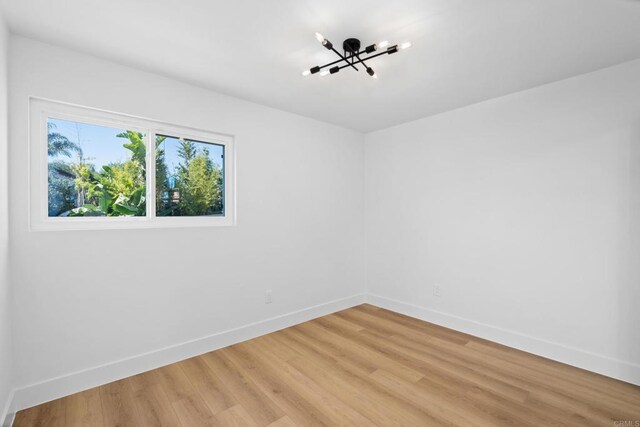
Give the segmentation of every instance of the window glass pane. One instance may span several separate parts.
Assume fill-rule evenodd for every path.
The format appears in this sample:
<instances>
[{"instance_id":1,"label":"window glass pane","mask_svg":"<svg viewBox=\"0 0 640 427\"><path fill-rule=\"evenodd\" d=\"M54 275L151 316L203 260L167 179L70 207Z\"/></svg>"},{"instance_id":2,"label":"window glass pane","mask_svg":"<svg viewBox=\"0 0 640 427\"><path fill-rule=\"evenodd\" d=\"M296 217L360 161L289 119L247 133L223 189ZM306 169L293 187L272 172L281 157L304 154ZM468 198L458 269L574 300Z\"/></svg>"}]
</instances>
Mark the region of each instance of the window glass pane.
<instances>
[{"instance_id":1,"label":"window glass pane","mask_svg":"<svg viewBox=\"0 0 640 427\"><path fill-rule=\"evenodd\" d=\"M145 134L127 130L50 118L48 122L48 217L113 216L146 216L146 204L145 171L146 161Z\"/></svg>"},{"instance_id":2,"label":"window glass pane","mask_svg":"<svg viewBox=\"0 0 640 427\"><path fill-rule=\"evenodd\" d=\"M224 146L220 145L168 136L158 135L156 141L156 216L189 216L224 215Z\"/></svg>"}]
</instances>

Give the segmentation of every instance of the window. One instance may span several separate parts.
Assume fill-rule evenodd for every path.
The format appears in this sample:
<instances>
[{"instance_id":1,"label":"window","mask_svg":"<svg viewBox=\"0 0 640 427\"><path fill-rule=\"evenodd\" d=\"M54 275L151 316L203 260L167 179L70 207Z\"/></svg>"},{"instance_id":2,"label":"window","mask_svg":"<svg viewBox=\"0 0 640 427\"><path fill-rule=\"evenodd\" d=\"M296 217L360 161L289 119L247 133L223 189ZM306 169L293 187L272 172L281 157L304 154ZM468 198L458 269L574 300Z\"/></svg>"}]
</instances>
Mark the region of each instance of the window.
<instances>
[{"instance_id":1,"label":"window","mask_svg":"<svg viewBox=\"0 0 640 427\"><path fill-rule=\"evenodd\" d=\"M157 135L156 140L156 215L164 217L169 216L187 216L224 215L224 145L214 144L171 136Z\"/></svg>"},{"instance_id":2,"label":"window","mask_svg":"<svg viewBox=\"0 0 640 427\"><path fill-rule=\"evenodd\" d=\"M48 217L117 216L146 216L146 160L145 133L66 120L49 117L47 121L48 185Z\"/></svg>"},{"instance_id":3,"label":"window","mask_svg":"<svg viewBox=\"0 0 640 427\"><path fill-rule=\"evenodd\" d=\"M232 137L103 111L38 99L30 99L30 136L30 225L33 230L126 228L224 225L234 225L234 154Z\"/></svg>"}]
</instances>

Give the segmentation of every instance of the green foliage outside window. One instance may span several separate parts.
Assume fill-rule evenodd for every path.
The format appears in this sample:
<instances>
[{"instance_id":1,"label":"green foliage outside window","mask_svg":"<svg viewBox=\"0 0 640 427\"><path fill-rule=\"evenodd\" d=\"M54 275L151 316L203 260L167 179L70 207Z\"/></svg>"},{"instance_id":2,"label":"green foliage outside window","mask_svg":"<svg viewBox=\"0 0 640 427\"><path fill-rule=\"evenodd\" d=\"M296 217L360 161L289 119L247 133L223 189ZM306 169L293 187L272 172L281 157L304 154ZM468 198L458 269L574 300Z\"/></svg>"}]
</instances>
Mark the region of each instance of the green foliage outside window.
<instances>
[{"instance_id":1,"label":"green foliage outside window","mask_svg":"<svg viewBox=\"0 0 640 427\"><path fill-rule=\"evenodd\" d=\"M48 216L146 216L146 149L142 132L126 131L115 135L123 140L123 146L129 155L122 161L107 164L98 169L85 155L79 145L60 133L56 132L55 125L49 123L48 142L49 165L48 176L49 190ZM204 143L181 140L178 154L180 161L176 168L177 172L172 177L165 161L165 150L161 147L167 136L156 136L156 211L158 216L193 216L219 214L223 212L223 174L220 166L212 162Z\"/></svg>"},{"instance_id":2,"label":"green foliage outside window","mask_svg":"<svg viewBox=\"0 0 640 427\"><path fill-rule=\"evenodd\" d=\"M178 155L181 160L176 169L176 175L172 177L175 184L171 186L168 178L161 183L157 183L157 192L159 196L162 188L162 195L157 203L157 216L196 216L221 214L223 210L223 175L220 167L211 160L209 151L205 144L188 140L179 140Z\"/></svg>"}]
</instances>

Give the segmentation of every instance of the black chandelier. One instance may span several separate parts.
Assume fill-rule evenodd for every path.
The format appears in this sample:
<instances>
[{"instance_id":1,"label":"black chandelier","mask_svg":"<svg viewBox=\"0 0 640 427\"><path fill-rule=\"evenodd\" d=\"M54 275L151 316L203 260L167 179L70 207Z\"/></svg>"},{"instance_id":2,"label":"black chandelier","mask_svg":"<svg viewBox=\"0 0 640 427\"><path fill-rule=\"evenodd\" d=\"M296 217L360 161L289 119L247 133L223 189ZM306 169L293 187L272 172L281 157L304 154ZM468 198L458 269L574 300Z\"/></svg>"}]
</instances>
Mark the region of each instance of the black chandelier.
<instances>
[{"instance_id":1,"label":"black chandelier","mask_svg":"<svg viewBox=\"0 0 640 427\"><path fill-rule=\"evenodd\" d=\"M359 39L353 38L346 39L343 43L343 53L338 52L332 43L319 33L314 33L317 40L327 49L332 51L338 55L340 59L321 66L316 66L302 72L303 77L318 73L322 76L338 73L341 69L350 67L358 71L357 65L362 65L370 77L377 78L377 73L365 62L385 54L389 55L411 47L411 43L407 42L390 46L388 41L384 41L379 43L370 45L361 50L361 43Z\"/></svg>"}]
</instances>

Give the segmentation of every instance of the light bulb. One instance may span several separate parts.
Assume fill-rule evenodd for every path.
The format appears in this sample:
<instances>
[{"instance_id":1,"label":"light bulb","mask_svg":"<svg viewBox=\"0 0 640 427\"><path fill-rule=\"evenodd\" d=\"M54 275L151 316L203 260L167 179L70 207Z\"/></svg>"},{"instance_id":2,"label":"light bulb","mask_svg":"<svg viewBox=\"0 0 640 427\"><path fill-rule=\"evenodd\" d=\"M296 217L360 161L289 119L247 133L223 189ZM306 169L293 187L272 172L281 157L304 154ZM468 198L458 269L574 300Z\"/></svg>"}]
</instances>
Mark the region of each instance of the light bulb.
<instances>
[{"instance_id":1,"label":"light bulb","mask_svg":"<svg viewBox=\"0 0 640 427\"><path fill-rule=\"evenodd\" d=\"M385 40L381 42L376 45L377 47L377 48L381 49L387 47L389 44L389 42Z\"/></svg>"},{"instance_id":2,"label":"light bulb","mask_svg":"<svg viewBox=\"0 0 640 427\"><path fill-rule=\"evenodd\" d=\"M405 42L400 45L400 48L403 49L403 50L408 48L412 46L411 42Z\"/></svg>"},{"instance_id":3,"label":"light bulb","mask_svg":"<svg viewBox=\"0 0 640 427\"><path fill-rule=\"evenodd\" d=\"M325 76L329 74L330 73L329 70L324 70L320 72L320 74L321 76Z\"/></svg>"},{"instance_id":4,"label":"light bulb","mask_svg":"<svg viewBox=\"0 0 640 427\"><path fill-rule=\"evenodd\" d=\"M306 76L305 77L311 74L311 71L309 70L305 70L302 72L302 76Z\"/></svg>"},{"instance_id":5,"label":"light bulb","mask_svg":"<svg viewBox=\"0 0 640 427\"><path fill-rule=\"evenodd\" d=\"M323 35L317 32L315 34L316 39L320 42L323 43L325 39Z\"/></svg>"},{"instance_id":6,"label":"light bulb","mask_svg":"<svg viewBox=\"0 0 640 427\"><path fill-rule=\"evenodd\" d=\"M377 73L374 73L372 77L372 78L377 79L378 78Z\"/></svg>"}]
</instances>

